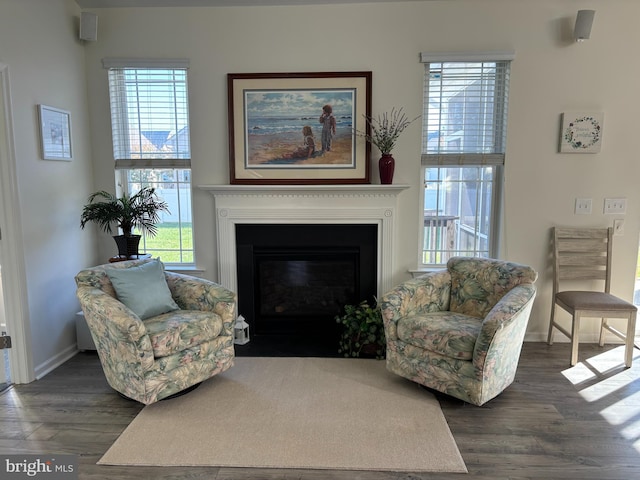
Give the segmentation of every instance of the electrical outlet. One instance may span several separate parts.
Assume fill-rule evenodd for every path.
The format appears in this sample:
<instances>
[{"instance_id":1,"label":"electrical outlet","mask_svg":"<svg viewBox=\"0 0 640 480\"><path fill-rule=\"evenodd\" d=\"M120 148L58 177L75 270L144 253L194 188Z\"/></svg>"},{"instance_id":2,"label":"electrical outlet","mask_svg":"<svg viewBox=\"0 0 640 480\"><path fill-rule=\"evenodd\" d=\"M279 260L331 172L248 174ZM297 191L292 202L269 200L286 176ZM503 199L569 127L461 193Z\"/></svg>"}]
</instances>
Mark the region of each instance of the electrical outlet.
<instances>
[{"instance_id":1,"label":"electrical outlet","mask_svg":"<svg viewBox=\"0 0 640 480\"><path fill-rule=\"evenodd\" d=\"M620 236L624 234L624 219L615 219L613 222L613 229L614 235Z\"/></svg>"},{"instance_id":2,"label":"electrical outlet","mask_svg":"<svg viewBox=\"0 0 640 480\"><path fill-rule=\"evenodd\" d=\"M605 198L604 202L604 206L603 213L606 214L626 214L626 198Z\"/></svg>"},{"instance_id":3,"label":"electrical outlet","mask_svg":"<svg viewBox=\"0 0 640 480\"><path fill-rule=\"evenodd\" d=\"M575 214L592 214L592 198L575 198Z\"/></svg>"}]
</instances>

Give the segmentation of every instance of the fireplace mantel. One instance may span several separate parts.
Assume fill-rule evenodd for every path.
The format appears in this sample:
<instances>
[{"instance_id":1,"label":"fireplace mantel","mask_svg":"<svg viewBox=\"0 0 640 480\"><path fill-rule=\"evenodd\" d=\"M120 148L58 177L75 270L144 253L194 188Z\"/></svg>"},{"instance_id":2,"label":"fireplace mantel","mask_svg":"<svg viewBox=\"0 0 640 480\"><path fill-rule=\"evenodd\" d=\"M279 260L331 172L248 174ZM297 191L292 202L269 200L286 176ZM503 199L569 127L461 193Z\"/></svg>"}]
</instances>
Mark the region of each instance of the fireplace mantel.
<instances>
[{"instance_id":1,"label":"fireplace mantel","mask_svg":"<svg viewBox=\"0 0 640 480\"><path fill-rule=\"evenodd\" d=\"M351 184L347 185L198 185L199 188L212 194L215 206L219 283L237 293L237 274L235 224L278 224L287 223L310 224L378 224L378 297L393 287L393 247L395 231L394 226L397 208L397 196L410 185L394 185Z\"/></svg>"},{"instance_id":2,"label":"fireplace mantel","mask_svg":"<svg viewBox=\"0 0 640 480\"><path fill-rule=\"evenodd\" d=\"M402 191L410 187L407 185L397 185L393 184L389 185L367 184L347 184L343 185L199 185L198 188L209 192L215 196L220 196L224 195L233 196L299 196L303 197L326 196L340 196L344 197L365 196L396 196Z\"/></svg>"}]
</instances>

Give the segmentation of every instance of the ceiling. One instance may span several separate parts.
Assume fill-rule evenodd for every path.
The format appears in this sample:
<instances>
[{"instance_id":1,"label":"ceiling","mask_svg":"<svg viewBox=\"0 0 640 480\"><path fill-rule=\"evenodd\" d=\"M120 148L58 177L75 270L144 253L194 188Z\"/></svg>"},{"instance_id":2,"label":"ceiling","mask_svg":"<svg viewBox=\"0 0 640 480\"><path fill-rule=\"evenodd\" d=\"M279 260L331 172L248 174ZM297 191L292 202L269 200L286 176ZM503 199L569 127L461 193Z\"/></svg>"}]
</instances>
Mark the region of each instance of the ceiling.
<instances>
[{"instance_id":1,"label":"ceiling","mask_svg":"<svg viewBox=\"0 0 640 480\"><path fill-rule=\"evenodd\" d=\"M332 4L400 2L406 0L76 0L76 3L82 8L105 8L128 7L189 7L208 6L212 7L231 6L260 6L293 5ZM410 1L428 1L426 0L409 0Z\"/></svg>"}]
</instances>

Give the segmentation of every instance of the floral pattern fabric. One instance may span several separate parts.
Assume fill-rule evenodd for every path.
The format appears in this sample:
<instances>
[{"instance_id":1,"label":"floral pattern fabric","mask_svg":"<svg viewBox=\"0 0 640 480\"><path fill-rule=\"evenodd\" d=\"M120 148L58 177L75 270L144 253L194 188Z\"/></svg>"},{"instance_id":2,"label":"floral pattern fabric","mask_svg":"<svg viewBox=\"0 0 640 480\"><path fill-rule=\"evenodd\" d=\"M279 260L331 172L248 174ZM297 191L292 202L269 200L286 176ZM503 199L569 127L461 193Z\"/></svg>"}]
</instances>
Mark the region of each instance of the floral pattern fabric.
<instances>
[{"instance_id":1,"label":"floral pattern fabric","mask_svg":"<svg viewBox=\"0 0 640 480\"><path fill-rule=\"evenodd\" d=\"M110 386L124 395L145 404L149 404L183 390L231 367L234 359L233 330L235 316L236 294L212 282L198 278L165 271L167 283L174 299L181 309L142 321L132 311L119 301L106 273L107 268L129 268L149 260L137 260L103 265L81 271L76 275L77 295L96 346L105 375Z\"/></svg>"},{"instance_id":2,"label":"floral pattern fabric","mask_svg":"<svg viewBox=\"0 0 640 480\"><path fill-rule=\"evenodd\" d=\"M456 257L449 260L447 269L430 273L404 283L384 295L380 301L387 340L387 368L394 373L473 404L482 405L499 394L513 382L528 321L536 293L534 284L538 274L528 266L492 259Z\"/></svg>"},{"instance_id":3,"label":"floral pattern fabric","mask_svg":"<svg viewBox=\"0 0 640 480\"><path fill-rule=\"evenodd\" d=\"M418 314L400 319L397 325L398 338L403 341L414 346L440 353L448 357L470 360L473 354L475 344L483 323L478 318L447 311L448 312L436 312L425 314Z\"/></svg>"},{"instance_id":4,"label":"floral pattern fabric","mask_svg":"<svg viewBox=\"0 0 640 480\"><path fill-rule=\"evenodd\" d=\"M491 309L507 292L517 285L524 283L534 283L538 275L530 267L510 262L506 262L477 258L455 257L449 261L447 267L451 274L452 282L450 310L481 318L485 317Z\"/></svg>"},{"instance_id":5,"label":"floral pattern fabric","mask_svg":"<svg viewBox=\"0 0 640 480\"><path fill-rule=\"evenodd\" d=\"M151 341L155 359L174 354L190 347L216 338L222 332L222 319L216 313L190 310L178 310L178 311L162 314L143 321Z\"/></svg>"}]
</instances>

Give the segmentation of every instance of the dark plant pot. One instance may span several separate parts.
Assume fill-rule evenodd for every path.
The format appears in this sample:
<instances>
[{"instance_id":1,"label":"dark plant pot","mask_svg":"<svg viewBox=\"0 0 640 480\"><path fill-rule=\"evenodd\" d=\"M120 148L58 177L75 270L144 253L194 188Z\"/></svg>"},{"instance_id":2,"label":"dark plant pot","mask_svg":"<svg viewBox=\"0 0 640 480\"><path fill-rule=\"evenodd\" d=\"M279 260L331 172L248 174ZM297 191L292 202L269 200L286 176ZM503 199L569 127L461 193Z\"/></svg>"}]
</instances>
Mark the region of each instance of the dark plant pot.
<instances>
[{"instance_id":1,"label":"dark plant pot","mask_svg":"<svg viewBox=\"0 0 640 480\"><path fill-rule=\"evenodd\" d=\"M367 343L362 346L359 357L362 358L376 358L377 356L377 352L380 348L380 346L374 343Z\"/></svg>"},{"instance_id":2,"label":"dark plant pot","mask_svg":"<svg viewBox=\"0 0 640 480\"><path fill-rule=\"evenodd\" d=\"M118 255L121 257L137 257L139 254L139 245L141 237L140 235L132 235L130 236L119 235L113 236L118 248Z\"/></svg>"},{"instance_id":3,"label":"dark plant pot","mask_svg":"<svg viewBox=\"0 0 640 480\"><path fill-rule=\"evenodd\" d=\"M380 178L381 184L392 184L393 180L395 165L395 161L394 157L390 154L383 154L379 161L379 168Z\"/></svg>"}]
</instances>

